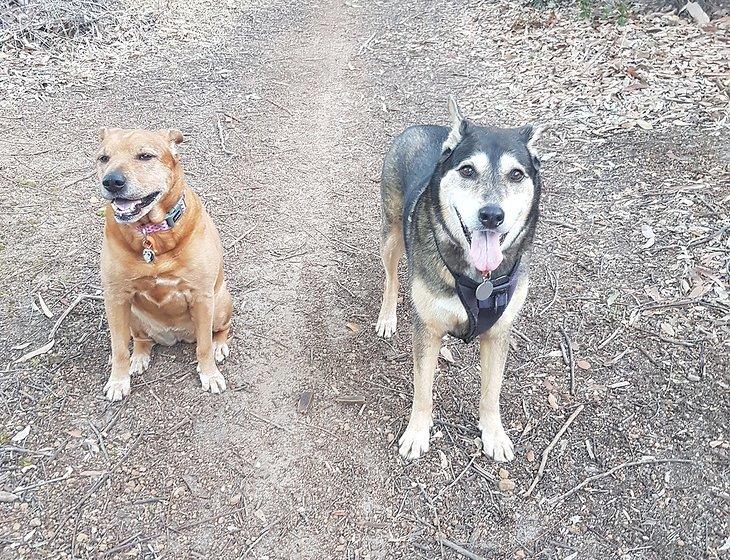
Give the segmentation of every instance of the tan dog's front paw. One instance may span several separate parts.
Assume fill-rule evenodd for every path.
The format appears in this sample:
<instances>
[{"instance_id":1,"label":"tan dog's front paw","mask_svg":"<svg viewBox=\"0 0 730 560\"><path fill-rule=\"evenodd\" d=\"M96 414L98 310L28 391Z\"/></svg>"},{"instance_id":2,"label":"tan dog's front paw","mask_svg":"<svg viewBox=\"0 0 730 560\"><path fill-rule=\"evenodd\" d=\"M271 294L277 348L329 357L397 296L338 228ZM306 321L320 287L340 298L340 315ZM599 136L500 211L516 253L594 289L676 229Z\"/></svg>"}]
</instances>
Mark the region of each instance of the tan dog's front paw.
<instances>
[{"instance_id":1,"label":"tan dog's front paw","mask_svg":"<svg viewBox=\"0 0 730 560\"><path fill-rule=\"evenodd\" d=\"M217 363L221 363L229 356L230 352L227 342L219 342L214 340L213 342L214 358Z\"/></svg>"},{"instance_id":2,"label":"tan dog's front paw","mask_svg":"<svg viewBox=\"0 0 730 560\"><path fill-rule=\"evenodd\" d=\"M409 425L399 441L399 452L404 460L411 461L419 458L429 450L430 429L427 423L424 427L413 427L409 422Z\"/></svg>"},{"instance_id":3,"label":"tan dog's front paw","mask_svg":"<svg viewBox=\"0 0 730 560\"><path fill-rule=\"evenodd\" d=\"M203 390L208 391L214 394L219 394L226 390L227 385L225 380L221 373L216 369L214 372L206 374L201 372L199 375Z\"/></svg>"},{"instance_id":4,"label":"tan dog's front paw","mask_svg":"<svg viewBox=\"0 0 730 560\"><path fill-rule=\"evenodd\" d=\"M505 462L514 460L514 447L511 440L504 430L501 422L494 422L486 423L485 427L480 426L482 443L484 454L492 458L498 462Z\"/></svg>"},{"instance_id":5,"label":"tan dog's front paw","mask_svg":"<svg viewBox=\"0 0 730 560\"><path fill-rule=\"evenodd\" d=\"M118 379L113 379L110 377L104 388L105 397L110 401L120 401L125 397L129 395L131 388L129 374L126 378Z\"/></svg>"}]
</instances>

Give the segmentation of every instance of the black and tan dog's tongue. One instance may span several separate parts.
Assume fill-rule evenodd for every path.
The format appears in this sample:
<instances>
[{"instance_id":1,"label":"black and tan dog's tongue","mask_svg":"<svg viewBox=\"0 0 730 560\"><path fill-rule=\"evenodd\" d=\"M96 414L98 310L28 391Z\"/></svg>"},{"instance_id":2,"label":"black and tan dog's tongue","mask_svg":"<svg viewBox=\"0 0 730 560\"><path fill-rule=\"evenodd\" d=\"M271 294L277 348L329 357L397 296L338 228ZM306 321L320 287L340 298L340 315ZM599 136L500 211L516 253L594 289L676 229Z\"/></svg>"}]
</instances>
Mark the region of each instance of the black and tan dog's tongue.
<instances>
[{"instance_id":1,"label":"black and tan dog's tongue","mask_svg":"<svg viewBox=\"0 0 730 560\"><path fill-rule=\"evenodd\" d=\"M500 233L493 231L473 231L470 249L470 257L473 265L482 273L486 274L496 270L503 259L503 256L500 245Z\"/></svg>"}]
</instances>

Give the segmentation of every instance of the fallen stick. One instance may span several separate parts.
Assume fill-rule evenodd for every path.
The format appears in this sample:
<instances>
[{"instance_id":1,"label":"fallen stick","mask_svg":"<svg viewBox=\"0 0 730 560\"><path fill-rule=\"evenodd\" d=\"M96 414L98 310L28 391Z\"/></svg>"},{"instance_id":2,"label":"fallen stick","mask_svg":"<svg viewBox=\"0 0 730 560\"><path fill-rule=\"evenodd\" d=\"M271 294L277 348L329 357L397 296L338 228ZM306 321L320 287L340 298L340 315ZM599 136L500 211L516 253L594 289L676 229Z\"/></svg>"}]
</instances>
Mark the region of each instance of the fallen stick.
<instances>
[{"instance_id":1,"label":"fallen stick","mask_svg":"<svg viewBox=\"0 0 730 560\"><path fill-rule=\"evenodd\" d=\"M527 497L531 495L543 475L550 451L555 447L559 440L568 428L584 408L584 405L581 404L569 417L543 452L540 465L536 475L528 490L523 493L523 497Z\"/></svg>"},{"instance_id":2,"label":"fallen stick","mask_svg":"<svg viewBox=\"0 0 730 560\"><path fill-rule=\"evenodd\" d=\"M434 501L438 500L441 496L459 481L467 471L473 464L475 459L476 459L477 455L474 455L464 469L460 473L458 476L456 476L452 482L444 488L435 496Z\"/></svg>"},{"instance_id":3,"label":"fallen stick","mask_svg":"<svg viewBox=\"0 0 730 560\"><path fill-rule=\"evenodd\" d=\"M451 549L460 555L471 560L487 560L483 557L473 553L459 545L445 538L439 538L439 542L443 545Z\"/></svg>"},{"instance_id":4,"label":"fallen stick","mask_svg":"<svg viewBox=\"0 0 730 560\"><path fill-rule=\"evenodd\" d=\"M226 252L233 248L237 244L251 233L253 232L256 227L257 226L253 226L242 234L236 238L229 244L225 247Z\"/></svg>"},{"instance_id":5,"label":"fallen stick","mask_svg":"<svg viewBox=\"0 0 730 560\"><path fill-rule=\"evenodd\" d=\"M272 528L281 521L281 519L277 519L266 527L263 530L258 536L244 552L240 558L245 558L258 543L270 530Z\"/></svg>"},{"instance_id":6,"label":"fallen stick","mask_svg":"<svg viewBox=\"0 0 730 560\"><path fill-rule=\"evenodd\" d=\"M227 155L235 155L227 149L225 144L224 133L220 117L218 114L216 117L217 130L218 132L220 146L222 151Z\"/></svg>"},{"instance_id":7,"label":"fallen stick","mask_svg":"<svg viewBox=\"0 0 730 560\"><path fill-rule=\"evenodd\" d=\"M143 533L140 531L124 539L112 548L105 552L103 556L110 556L120 552L130 547L147 542L159 537L163 536L166 532L160 532L150 535L139 537ZM194 528L218 519L228 517L245 510L242 507L220 514L210 516L198 521L174 527L169 527L170 530L177 533Z\"/></svg>"},{"instance_id":8,"label":"fallen stick","mask_svg":"<svg viewBox=\"0 0 730 560\"><path fill-rule=\"evenodd\" d=\"M560 329L561 333L564 340L565 352L567 356L567 364L569 368L570 392L571 396L575 394L575 359L572 348L572 342L563 326L561 324Z\"/></svg>"},{"instance_id":9,"label":"fallen stick","mask_svg":"<svg viewBox=\"0 0 730 560\"><path fill-rule=\"evenodd\" d=\"M556 504L576 493L586 486L593 482L610 476L619 470L631 467L651 464L674 463L678 463L691 464L695 461L684 459L671 459L646 459L623 463L612 468L605 472L587 478L569 491L559 496L549 499L551 504Z\"/></svg>"},{"instance_id":10,"label":"fallen stick","mask_svg":"<svg viewBox=\"0 0 730 560\"><path fill-rule=\"evenodd\" d=\"M29 360L39 355L45 354L52 349L55 343L55 334L62 323L74 308L84 299L103 300L103 296L99 296L90 294L79 294L76 298L63 313L56 322L52 328L48 336L48 342L42 346L32 351L27 353L15 360L15 363L21 363Z\"/></svg>"}]
</instances>

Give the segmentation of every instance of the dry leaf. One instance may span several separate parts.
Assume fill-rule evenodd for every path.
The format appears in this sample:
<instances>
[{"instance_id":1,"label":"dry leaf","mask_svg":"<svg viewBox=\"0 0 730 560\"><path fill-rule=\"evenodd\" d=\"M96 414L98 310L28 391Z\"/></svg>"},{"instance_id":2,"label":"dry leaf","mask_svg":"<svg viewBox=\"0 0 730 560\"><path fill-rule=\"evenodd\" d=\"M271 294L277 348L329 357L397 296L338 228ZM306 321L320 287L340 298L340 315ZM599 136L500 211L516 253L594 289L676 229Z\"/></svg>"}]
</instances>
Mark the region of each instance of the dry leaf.
<instances>
[{"instance_id":1,"label":"dry leaf","mask_svg":"<svg viewBox=\"0 0 730 560\"><path fill-rule=\"evenodd\" d=\"M298 402L297 409L300 414L307 414L312 403L314 395L314 391L307 390L301 393Z\"/></svg>"},{"instance_id":2,"label":"dry leaf","mask_svg":"<svg viewBox=\"0 0 730 560\"><path fill-rule=\"evenodd\" d=\"M82 437L82 431L77 428L73 428L75 429L68 430L67 433L69 436L77 438Z\"/></svg>"},{"instance_id":3,"label":"dry leaf","mask_svg":"<svg viewBox=\"0 0 730 560\"><path fill-rule=\"evenodd\" d=\"M440 450L439 451L440 462L441 468L445 469L448 468L448 464L449 464L448 460L444 452Z\"/></svg>"},{"instance_id":4,"label":"dry leaf","mask_svg":"<svg viewBox=\"0 0 730 560\"><path fill-rule=\"evenodd\" d=\"M548 397L548 402L551 408L555 410L559 409L558 404L558 399L555 394L551 393L550 393Z\"/></svg>"},{"instance_id":5,"label":"dry leaf","mask_svg":"<svg viewBox=\"0 0 730 560\"><path fill-rule=\"evenodd\" d=\"M440 354L443 359L449 363L454 364L455 360L453 354L449 348L445 346L443 346L440 350Z\"/></svg>"},{"instance_id":6,"label":"dry leaf","mask_svg":"<svg viewBox=\"0 0 730 560\"><path fill-rule=\"evenodd\" d=\"M346 322L346 326L351 332L355 333L359 333L361 329L360 329L359 325L356 324L351 322Z\"/></svg>"},{"instance_id":7,"label":"dry leaf","mask_svg":"<svg viewBox=\"0 0 730 560\"><path fill-rule=\"evenodd\" d=\"M660 328L662 332L671 337L677 336L674 328L670 323L666 322L663 322L660 324Z\"/></svg>"},{"instance_id":8,"label":"dry leaf","mask_svg":"<svg viewBox=\"0 0 730 560\"><path fill-rule=\"evenodd\" d=\"M528 450L525 457L527 461L531 463L535 461L535 454L533 450L531 449L529 450Z\"/></svg>"},{"instance_id":9,"label":"dry leaf","mask_svg":"<svg viewBox=\"0 0 730 560\"><path fill-rule=\"evenodd\" d=\"M23 441L27 438L29 434L31 429L31 425L27 425L23 430L19 431L16 435L12 437L11 441L15 443L19 443Z\"/></svg>"},{"instance_id":10,"label":"dry leaf","mask_svg":"<svg viewBox=\"0 0 730 560\"><path fill-rule=\"evenodd\" d=\"M577 367L581 368L579 369L587 370L591 369L590 363L588 361L584 360L577 360L576 363Z\"/></svg>"},{"instance_id":11,"label":"dry leaf","mask_svg":"<svg viewBox=\"0 0 730 560\"><path fill-rule=\"evenodd\" d=\"M644 249L649 248L655 244L656 238L653 230L651 226L647 224L641 225L641 234L648 240L640 247Z\"/></svg>"}]
</instances>

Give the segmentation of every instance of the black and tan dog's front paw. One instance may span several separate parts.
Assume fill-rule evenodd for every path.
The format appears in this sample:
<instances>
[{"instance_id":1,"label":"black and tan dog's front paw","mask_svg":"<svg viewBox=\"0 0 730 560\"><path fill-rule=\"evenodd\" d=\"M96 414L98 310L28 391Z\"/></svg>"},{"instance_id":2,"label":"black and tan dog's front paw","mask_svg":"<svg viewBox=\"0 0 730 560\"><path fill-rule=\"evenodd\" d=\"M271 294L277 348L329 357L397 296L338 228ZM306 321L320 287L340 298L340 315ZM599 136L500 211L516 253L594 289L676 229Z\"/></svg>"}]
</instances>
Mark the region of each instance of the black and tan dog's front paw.
<instances>
[{"instance_id":1,"label":"black and tan dog's front paw","mask_svg":"<svg viewBox=\"0 0 730 560\"><path fill-rule=\"evenodd\" d=\"M432 423L430 419L420 420L412 420L409 423L405 431L399 440L399 452L403 459L407 461L415 460L419 458L429 450L430 434L430 430Z\"/></svg>"},{"instance_id":2,"label":"black and tan dog's front paw","mask_svg":"<svg viewBox=\"0 0 730 560\"><path fill-rule=\"evenodd\" d=\"M508 462L514 460L514 445L502 426L501 422L484 422L485 426L480 425L482 444L484 454L498 462Z\"/></svg>"}]
</instances>

